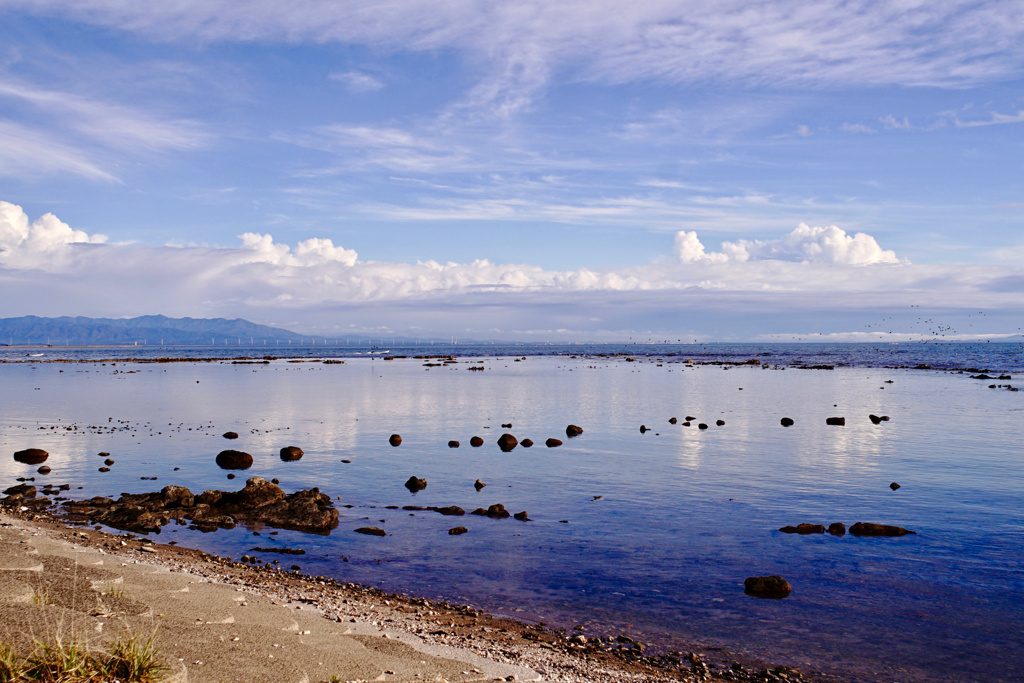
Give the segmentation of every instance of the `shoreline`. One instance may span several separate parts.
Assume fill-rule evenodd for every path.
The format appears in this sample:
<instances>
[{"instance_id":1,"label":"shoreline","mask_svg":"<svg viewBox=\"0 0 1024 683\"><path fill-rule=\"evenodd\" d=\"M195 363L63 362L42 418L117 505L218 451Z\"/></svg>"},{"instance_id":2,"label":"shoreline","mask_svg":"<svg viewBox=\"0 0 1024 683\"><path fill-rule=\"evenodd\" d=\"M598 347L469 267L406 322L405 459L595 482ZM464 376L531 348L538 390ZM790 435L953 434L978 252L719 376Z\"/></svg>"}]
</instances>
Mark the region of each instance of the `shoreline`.
<instances>
[{"instance_id":1,"label":"shoreline","mask_svg":"<svg viewBox=\"0 0 1024 683\"><path fill-rule=\"evenodd\" d=\"M816 683L841 679L736 658L723 651L645 656L643 644L626 639L594 639L479 611L470 607L395 594L361 585L224 559L198 550L153 542L130 534L113 534L87 527L68 524L46 511L0 511L0 541L6 541L12 531L33 536L30 543L52 550L63 545L66 553L100 553L107 565L151 567L247 596L242 606L261 598L266 609L306 610L304 616L313 618L313 632L344 625L370 643L393 645L400 642L418 652L473 666L460 670L464 680L520 680L610 683L641 681L720 681ZM423 669L403 678L397 669L380 668L385 680L426 680L427 660L422 660ZM162 641L178 640L182 625L157 619ZM144 585L131 593L143 603L158 599L158 591ZM8 612L0 608L0 633L9 633L12 626ZM189 677L173 670L169 681L208 680ZM130 579L124 576L121 590L127 592ZM226 661L227 668L242 662Z\"/></svg>"}]
</instances>

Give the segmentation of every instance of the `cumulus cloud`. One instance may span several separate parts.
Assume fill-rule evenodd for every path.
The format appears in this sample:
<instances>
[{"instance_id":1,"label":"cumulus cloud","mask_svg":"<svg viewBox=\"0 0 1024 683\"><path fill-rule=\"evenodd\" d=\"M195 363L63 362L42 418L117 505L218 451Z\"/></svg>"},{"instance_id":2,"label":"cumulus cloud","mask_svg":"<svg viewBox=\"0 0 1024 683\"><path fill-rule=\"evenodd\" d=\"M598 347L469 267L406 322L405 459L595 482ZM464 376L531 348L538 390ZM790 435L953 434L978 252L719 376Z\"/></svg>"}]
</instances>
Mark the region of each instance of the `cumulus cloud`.
<instances>
[{"instance_id":1,"label":"cumulus cloud","mask_svg":"<svg viewBox=\"0 0 1024 683\"><path fill-rule=\"evenodd\" d=\"M31 222L21 207L5 201L0 201L0 266L11 268L26 268L49 267L66 262L72 247L78 244L101 244L107 241L106 236L99 234L90 235L83 231L73 229L50 212Z\"/></svg>"},{"instance_id":2,"label":"cumulus cloud","mask_svg":"<svg viewBox=\"0 0 1024 683\"><path fill-rule=\"evenodd\" d=\"M863 233L857 233L851 236L837 226L817 227L800 224L794 231L777 240L739 240L735 242L722 242L722 252L707 252L695 232L680 231L675 237L675 256L682 263L707 262L716 263L773 260L811 264L821 264L862 266L876 264L894 264L900 262L893 250L883 250L874 237Z\"/></svg>"},{"instance_id":3,"label":"cumulus cloud","mask_svg":"<svg viewBox=\"0 0 1024 683\"><path fill-rule=\"evenodd\" d=\"M383 326L403 334L433 334L472 330L490 337L522 330L642 329L649 324L688 329L701 311L709 327L730 316L738 321L767 315L791 321L799 315L813 323L815 314L848 315L874 309L878 300L889 306L928 303L958 310L1003 310L1009 318L1022 312L1024 274L1014 266L917 266L900 260L865 233L850 235L838 227L801 226L778 239L724 242L720 252L707 251L694 231L676 233L673 259L617 268L553 270L529 264L499 263L483 258L467 262L422 261L407 263L368 260L327 238L309 238L289 246L264 233L244 233L235 246L152 246L128 243L106 243L104 236L73 229L50 213L32 221L19 206L0 201L0 315L61 315L122 316L160 312L174 316L239 317L281 325L301 320L303 330L325 334L343 323L365 330Z\"/></svg>"}]
</instances>

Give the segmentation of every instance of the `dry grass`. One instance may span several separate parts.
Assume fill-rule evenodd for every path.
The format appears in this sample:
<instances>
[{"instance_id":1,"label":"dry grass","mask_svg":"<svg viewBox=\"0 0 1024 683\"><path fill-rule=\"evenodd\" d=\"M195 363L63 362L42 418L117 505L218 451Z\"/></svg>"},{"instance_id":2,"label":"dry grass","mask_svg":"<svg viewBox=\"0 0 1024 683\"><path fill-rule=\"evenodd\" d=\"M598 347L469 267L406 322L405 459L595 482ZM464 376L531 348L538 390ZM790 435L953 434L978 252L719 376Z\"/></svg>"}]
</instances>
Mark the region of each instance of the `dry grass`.
<instances>
[{"instance_id":1,"label":"dry grass","mask_svg":"<svg viewBox=\"0 0 1024 683\"><path fill-rule=\"evenodd\" d=\"M124 683L154 683L163 679L170 669L160 661L158 649L155 645L155 633L145 639L135 635L124 635L101 649L91 649L79 641L57 637L50 642L37 641L34 650L27 657L21 658L8 646L0 644L0 683L103 683L113 681Z\"/></svg>"}]
</instances>

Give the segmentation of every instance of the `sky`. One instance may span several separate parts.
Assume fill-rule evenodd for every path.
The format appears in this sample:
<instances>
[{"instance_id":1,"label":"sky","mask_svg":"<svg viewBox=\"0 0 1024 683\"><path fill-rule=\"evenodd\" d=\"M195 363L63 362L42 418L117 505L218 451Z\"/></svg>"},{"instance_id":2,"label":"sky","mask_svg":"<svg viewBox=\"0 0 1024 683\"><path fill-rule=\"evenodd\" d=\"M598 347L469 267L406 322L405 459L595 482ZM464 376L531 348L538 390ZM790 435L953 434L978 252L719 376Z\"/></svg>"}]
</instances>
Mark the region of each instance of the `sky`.
<instances>
[{"instance_id":1,"label":"sky","mask_svg":"<svg viewBox=\"0 0 1024 683\"><path fill-rule=\"evenodd\" d=\"M1021 333L1024 320L1024 5L1018 0L691 1L521 0L246 1L0 0L0 317L35 315L238 317L312 334L547 341L898 341L908 339L1006 339Z\"/></svg>"}]
</instances>

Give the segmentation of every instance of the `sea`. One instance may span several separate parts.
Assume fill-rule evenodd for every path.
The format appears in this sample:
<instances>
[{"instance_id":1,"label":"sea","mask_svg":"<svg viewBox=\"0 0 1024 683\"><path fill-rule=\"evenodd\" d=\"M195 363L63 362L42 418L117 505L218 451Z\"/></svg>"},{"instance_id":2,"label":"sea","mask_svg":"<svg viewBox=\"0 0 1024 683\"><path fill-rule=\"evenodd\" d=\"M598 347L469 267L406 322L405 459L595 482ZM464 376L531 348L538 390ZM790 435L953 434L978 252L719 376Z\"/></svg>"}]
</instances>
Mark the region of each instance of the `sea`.
<instances>
[{"instance_id":1,"label":"sea","mask_svg":"<svg viewBox=\"0 0 1024 683\"><path fill-rule=\"evenodd\" d=\"M1024 679L1024 396L1024 344L915 342L892 344L525 344L378 346L0 347L0 484L13 485L18 477L71 485L72 499L152 491L173 483L195 491L240 489L247 477L276 478L287 492L317 486L339 506L340 524L328 535L240 527L208 533L171 524L154 538L238 559L244 555L392 592L455 602L588 636L628 635L658 652L698 650L714 657L792 666L840 681L1008 681ZM893 524L915 532L898 537L782 533L784 525ZM789 598L768 600L744 594L746 577L780 575L793 586ZM445 515L404 507L458 506L468 511L498 503L530 520ZM226 447L250 452L255 464L231 481L214 459ZM32 446L50 451L48 476L13 460L12 453ZM505 432L535 445L503 452L495 443ZM303 548L302 556L262 554L253 547ZM299 446L305 456L287 463L278 456L284 446ZM413 493L403 485L411 476L427 480L426 488ZM387 532L382 538L354 532L371 525ZM569 424L583 428L579 437L565 435ZM845 426L826 424L829 417L845 417ZM115 460L107 473L100 452Z\"/></svg>"}]
</instances>

